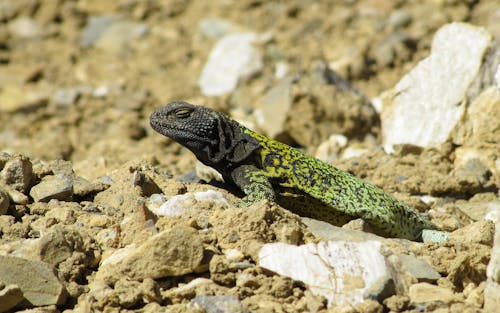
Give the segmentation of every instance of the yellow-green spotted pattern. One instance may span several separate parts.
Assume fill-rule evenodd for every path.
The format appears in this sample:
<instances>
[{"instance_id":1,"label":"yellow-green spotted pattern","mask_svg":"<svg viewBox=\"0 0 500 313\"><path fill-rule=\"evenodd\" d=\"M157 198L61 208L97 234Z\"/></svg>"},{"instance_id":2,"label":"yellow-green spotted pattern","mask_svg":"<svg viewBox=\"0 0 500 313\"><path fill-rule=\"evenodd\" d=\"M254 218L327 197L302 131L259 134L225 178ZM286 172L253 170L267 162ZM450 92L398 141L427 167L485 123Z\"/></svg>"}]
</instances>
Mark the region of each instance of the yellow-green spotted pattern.
<instances>
[{"instance_id":1,"label":"yellow-green spotted pattern","mask_svg":"<svg viewBox=\"0 0 500 313\"><path fill-rule=\"evenodd\" d=\"M235 183L246 195L242 200L243 204L251 204L263 199L274 201L299 214L323 220L336 225L343 224L355 218L361 218L378 234L388 236L419 240L424 229L434 229L433 225L412 208L373 185L286 145L253 132L223 114L202 106L193 105L182 101L175 101L154 111L150 118L150 125L158 132L173 139L191 150L201 162L218 170L228 183Z\"/></svg>"},{"instance_id":2,"label":"yellow-green spotted pattern","mask_svg":"<svg viewBox=\"0 0 500 313\"><path fill-rule=\"evenodd\" d=\"M381 235L405 238L414 240L420 238L423 229L435 229L432 224L411 207L388 194L381 189L348 173L301 152L287 145L268 138L241 126L243 132L257 139L261 147L255 152L255 168L245 171L245 176L250 182L244 191L247 196L242 200L246 203L251 203L264 198L275 200L291 210L303 215L323 220L336 225L343 224L351 219L362 218L377 233ZM275 195L265 187L276 189L278 194Z\"/></svg>"}]
</instances>

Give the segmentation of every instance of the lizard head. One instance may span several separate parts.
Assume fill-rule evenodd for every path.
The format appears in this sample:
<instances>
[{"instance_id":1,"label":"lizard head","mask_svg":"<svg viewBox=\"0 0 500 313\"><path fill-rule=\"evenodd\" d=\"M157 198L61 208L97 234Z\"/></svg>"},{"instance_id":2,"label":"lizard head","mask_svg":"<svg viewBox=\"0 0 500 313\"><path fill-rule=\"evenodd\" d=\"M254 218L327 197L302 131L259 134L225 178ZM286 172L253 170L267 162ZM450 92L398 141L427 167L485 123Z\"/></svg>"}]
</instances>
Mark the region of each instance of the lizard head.
<instances>
[{"instance_id":1,"label":"lizard head","mask_svg":"<svg viewBox=\"0 0 500 313\"><path fill-rule=\"evenodd\" d=\"M223 114L215 111L206 107L194 105L180 101L175 101L155 110L150 117L150 124L153 129L161 134L170 138L184 146L193 152L200 161L208 165L213 166L221 161L238 162L247 157L256 148L258 144L253 138L249 138L241 132L239 124Z\"/></svg>"}]
</instances>

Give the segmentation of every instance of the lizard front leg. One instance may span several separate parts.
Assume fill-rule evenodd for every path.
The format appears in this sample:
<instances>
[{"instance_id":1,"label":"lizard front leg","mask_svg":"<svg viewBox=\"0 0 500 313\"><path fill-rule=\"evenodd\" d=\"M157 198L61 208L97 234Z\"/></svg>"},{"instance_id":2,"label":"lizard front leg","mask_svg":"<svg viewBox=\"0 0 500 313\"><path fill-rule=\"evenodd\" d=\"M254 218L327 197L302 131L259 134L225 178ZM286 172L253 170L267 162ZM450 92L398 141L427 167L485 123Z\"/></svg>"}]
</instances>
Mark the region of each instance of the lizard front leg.
<instances>
[{"instance_id":1,"label":"lizard front leg","mask_svg":"<svg viewBox=\"0 0 500 313\"><path fill-rule=\"evenodd\" d=\"M241 201L242 205L247 206L264 199L275 202L276 198L276 195L268 176L263 171L252 165L242 165L233 170L231 177L234 183L245 193L245 197Z\"/></svg>"}]
</instances>

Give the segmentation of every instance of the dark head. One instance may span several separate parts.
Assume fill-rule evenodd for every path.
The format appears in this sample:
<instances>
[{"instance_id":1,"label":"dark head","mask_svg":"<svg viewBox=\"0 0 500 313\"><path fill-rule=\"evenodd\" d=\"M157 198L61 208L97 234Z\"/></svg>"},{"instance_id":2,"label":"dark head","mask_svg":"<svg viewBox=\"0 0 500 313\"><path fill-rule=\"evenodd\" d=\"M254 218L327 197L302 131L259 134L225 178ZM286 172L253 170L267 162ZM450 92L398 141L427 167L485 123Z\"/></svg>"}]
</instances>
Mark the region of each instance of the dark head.
<instances>
[{"instance_id":1,"label":"dark head","mask_svg":"<svg viewBox=\"0 0 500 313\"><path fill-rule=\"evenodd\" d=\"M170 138L189 149L196 155L199 160L208 165L214 166L221 161L238 161L242 158L248 156L251 152L249 148L256 146L255 142L250 139L253 143L249 146L247 136L242 133L238 124L223 114L202 106L193 105L182 101L175 101L154 111L150 117L150 124L153 129L161 134ZM244 151L239 147L243 145Z\"/></svg>"}]
</instances>

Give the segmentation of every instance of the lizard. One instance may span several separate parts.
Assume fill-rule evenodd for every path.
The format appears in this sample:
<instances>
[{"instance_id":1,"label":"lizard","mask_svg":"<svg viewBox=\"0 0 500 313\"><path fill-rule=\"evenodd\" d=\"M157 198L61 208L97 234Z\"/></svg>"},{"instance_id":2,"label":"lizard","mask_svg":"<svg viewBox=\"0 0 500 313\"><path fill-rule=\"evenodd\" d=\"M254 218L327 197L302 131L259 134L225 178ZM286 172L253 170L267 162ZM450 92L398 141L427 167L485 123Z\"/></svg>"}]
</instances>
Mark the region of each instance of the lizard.
<instances>
[{"instance_id":1,"label":"lizard","mask_svg":"<svg viewBox=\"0 0 500 313\"><path fill-rule=\"evenodd\" d=\"M424 229L433 230L437 229L428 219L410 206L371 183L333 166L290 146L257 133L242 125L224 114L206 107L179 101L175 101L155 110L150 116L150 125L157 132L182 145L194 153L198 160L218 171L226 182L239 188L245 195L241 201L242 205L247 206L265 199L279 204L297 214L325 221L335 225L341 225L358 218L363 219L376 234L386 237L395 237L413 240L422 240L422 233Z\"/></svg>"}]
</instances>

